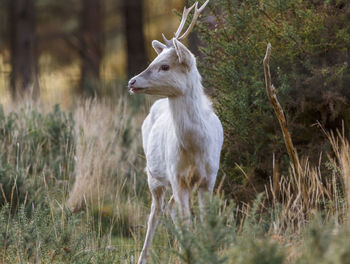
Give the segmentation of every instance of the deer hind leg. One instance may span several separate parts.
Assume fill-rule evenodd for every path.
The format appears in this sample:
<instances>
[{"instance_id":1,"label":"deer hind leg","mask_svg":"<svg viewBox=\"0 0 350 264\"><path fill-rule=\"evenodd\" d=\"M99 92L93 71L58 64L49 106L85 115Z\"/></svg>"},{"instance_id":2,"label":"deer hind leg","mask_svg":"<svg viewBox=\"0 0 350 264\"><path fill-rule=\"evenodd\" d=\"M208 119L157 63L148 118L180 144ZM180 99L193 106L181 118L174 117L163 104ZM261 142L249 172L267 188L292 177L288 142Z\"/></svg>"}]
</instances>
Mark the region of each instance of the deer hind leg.
<instances>
[{"instance_id":1,"label":"deer hind leg","mask_svg":"<svg viewBox=\"0 0 350 264\"><path fill-rule=\"evenodd\" d=\"M149 183L151 190L152 195L152 199L151 212L148 220L148 224L147 231L142 251L138 261L138 264L146 264L148 259L149 251L156 228L157 227L159 214L162 210L164 197L165 187L163 186L158 186L152 189L151 184Z\"/></svg>"}]
</instances>

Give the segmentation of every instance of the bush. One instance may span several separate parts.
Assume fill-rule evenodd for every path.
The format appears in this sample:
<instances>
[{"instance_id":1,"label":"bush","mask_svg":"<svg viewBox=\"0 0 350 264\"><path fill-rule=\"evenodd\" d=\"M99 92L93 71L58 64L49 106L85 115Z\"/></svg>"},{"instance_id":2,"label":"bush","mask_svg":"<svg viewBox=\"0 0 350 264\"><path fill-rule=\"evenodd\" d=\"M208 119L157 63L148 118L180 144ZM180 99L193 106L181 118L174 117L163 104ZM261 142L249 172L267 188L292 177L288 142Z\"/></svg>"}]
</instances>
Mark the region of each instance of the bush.
<instances>
[{"instance_id":1,"label":"bush","mask_svg":"<svg viewBox=\"0 0 350 264\"><path fill-rule=\"evenodd\" d=\"M193 222L195 222L194 226L188 227L185 222L180 221L176 229L173 225L166 223L171 234L175 236L181 249L174 252L181 259L182 263L220 264L229 263L245 263L249 264L276 263L283 263L285 257L285 253L280 245L271 239L270 229L273 219L261 219L262 215L258 211L261 205L261 199L261 195L255 200L253 208L250 212L246 211L243 214L247 213L246 219L240 222L235 218L240 213L232 202L225 201L215 196L211 204L210 202L201 215L198 209L195 212Z\"/></svg>"},{"instance_id":2,"label":"bush","mask_svg":"<svg viewBox=\"0 0 350 264\"><path fill-rule=\"evenodd\" d=\"M0 157L0 183L2 190L2 195L0 195L0 207L9 202L13 212L17 209L19 205L25 203L30 206L32 202L38 202L43 199L44 187L48 187L62 185L67 185L67 181L74 169L74 124L72 116L65 113L56 105L52 111L46 114L42 114L38 109L23 108L16 112L12 112L5 116L4 109L0 105L0 143L2 150Z\"/></svg>"},{"instance_id":3,"label":"bush","mask_svg":"<svg viewBox=\"0 0 350 264\"><path fill-rule=\"evenodd\" d=\"M326 223L318 217L306 227L302 235L303 239L303 243L299 245L298 251L299 253L295 263L299 264L314 263L320 263L345 264L350 263L350 251L349 226L337 226L335 223L331 222Z\"/></svg>"},{"instance_id":4,"label":"bush","mask_svg":"<svg viewBox=\"0 0 350 264\"><path fill-rule=\"evenodd\" d=\"M58 211L44 203L36 208L32 208L29 213L22 205L19 209L17 215L11 216L10 211L8 206L3 206L0 210L0 262L3 263L90 263L115 263L118 256L115 252L108 248L107 240L100 237L97 244L96 237L96 233L87 226L82 225L82 219L83 215L73 215L66 211ZM30 219L27 215L31 215ZM125 260L120 257L120 260Z\"/></svg>"},{"instance_id":5,"label":"bush","mask_svg":"<svg viewBox=\"0 0 350 264\"><path fill-rule=\"evenodd\" d=\"M277 88L278 96L285 111L291 133L297 149L304 154L311 156L311 160L318 160L320 151L330 148L323 134L314 125L318 120L327 129L341 128L342 119L348 128L350 112L348 84L350 80L349 56L350 42L350 5L346 0L332 1L307 1L253 0L233 1L219 0L209 4L210 11L197 28L202 45L201 49L202 57L199 64L205 85L214 99L215 108L224 127L225 137L221 166L223 172L228 176L224 185L229 193L233 191L233 183L244 183L241 171L236 168L236 162L247 172L249 177L253 176L258 189L270 174L272 162L272 154L276 153L276 159L283 169L287 168L288 160L279 126L267 98L265 88L262 61L268 41L272 43L272 56L270 64L273 76L272 80Z\"/></svg>"}]
</instances>

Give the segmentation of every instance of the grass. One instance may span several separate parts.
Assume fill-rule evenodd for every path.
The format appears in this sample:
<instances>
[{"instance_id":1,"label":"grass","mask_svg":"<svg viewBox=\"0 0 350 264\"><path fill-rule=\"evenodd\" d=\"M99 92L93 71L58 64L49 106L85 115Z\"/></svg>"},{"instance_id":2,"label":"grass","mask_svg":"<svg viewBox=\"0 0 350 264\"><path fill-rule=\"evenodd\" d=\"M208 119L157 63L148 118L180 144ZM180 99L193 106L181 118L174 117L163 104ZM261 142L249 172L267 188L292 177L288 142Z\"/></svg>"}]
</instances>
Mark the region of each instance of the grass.
<instances>
[{"instance_id":1,"label":"grass","mask_svg":"<svg viewBox=\"0 0 350 264\"><path fill-rule=\"evenodd\" d=\"M52 109L46 109L37 105L27 105L0 110L0 143L2 150L0 157L0 263L135 263L142 247L150 204L150 198L143 169L145 161L141 147L140 126L147 110L141 107L134 112L127 98L121 97L116 104L107 100L79 102L70 114L56 106ZM302 175L298 177L291 168L288 172L279 171L276 166L272 172L270 183L266 185L265 193L257 194L255 200L248 204L236 203L224 196L219 183L211 204L206 210L204 220L200 221L199 209L194 205L190 232L182 223L177 229L164 214L157 230L151 252L150 263L232 263L257 264L270 263L350 263L350 234L348 205L350 201L350 148L345 133L325 133L333 150L320 156L319 165L310 164L306 157L301 159ZM329 169L325 171L320 168L325 163Z\"/></svg>"}]
</instances>

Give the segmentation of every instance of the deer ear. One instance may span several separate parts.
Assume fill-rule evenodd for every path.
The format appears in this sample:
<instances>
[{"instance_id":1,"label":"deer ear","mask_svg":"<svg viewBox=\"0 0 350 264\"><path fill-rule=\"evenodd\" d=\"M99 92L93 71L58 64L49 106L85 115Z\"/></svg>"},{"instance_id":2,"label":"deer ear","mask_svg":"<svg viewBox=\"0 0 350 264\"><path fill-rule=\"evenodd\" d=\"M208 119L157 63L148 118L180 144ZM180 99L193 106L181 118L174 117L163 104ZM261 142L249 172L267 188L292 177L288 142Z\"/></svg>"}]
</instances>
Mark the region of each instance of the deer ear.
<instances>
[{"instance_id":1,"label":"deer ear","mask_svg":"<svg viewBox=\"0 0 350 264\"><path fill-rule=\"evenodd\" d=\"M190 51L189 51L185 45L184 45L179 41L175 38L173 38L173 44L178 57L179 61L181 64L185 64L188 66L190 66L192 60L192 56Z\"/></svg>"},{"instance_id":2,"label":"deer ear","mask_svg":"<svg viewBox=\"0 0 350 264\"><path fill-rule=\"evenodd\" d=\"M152 42L152 46L158 55L159 54L164 50L162 49L166 48L166 45L165 45L160 42L156 40L153 40Z\"/></svg>"}]
</instances>

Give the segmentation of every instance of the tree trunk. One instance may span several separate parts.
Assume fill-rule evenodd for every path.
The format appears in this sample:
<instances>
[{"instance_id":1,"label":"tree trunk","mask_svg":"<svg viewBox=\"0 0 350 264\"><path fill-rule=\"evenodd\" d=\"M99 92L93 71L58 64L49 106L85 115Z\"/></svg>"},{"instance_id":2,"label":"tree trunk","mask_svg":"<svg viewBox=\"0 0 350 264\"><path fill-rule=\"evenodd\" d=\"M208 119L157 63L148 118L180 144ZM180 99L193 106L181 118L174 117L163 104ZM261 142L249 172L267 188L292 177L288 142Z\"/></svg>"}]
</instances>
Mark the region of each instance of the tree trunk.
<instances>
[{"instance_id":1,"label":"tree trunk","mask_svg":"<svg viewBox=\"0 0 350 264\"><path fill-rule=\"evenodd\" d=\"M124 8L125 30L127 50L127 70L129 78L140 72L145 68L147 61L145 46L145 39L143 31L143 0L124 0Z\"/></svg>"},{"instance_id":2,"label":"tree trunk","mask_svg":"<svg viewBox=\"0 0 350 264\"><path fill-rule=\"evenodd\" d=\"M86 96L94 96L98 90L97 89L100 84L100 66L102 59L103 34L102 25L102 0L83 0L83 5L81 29L82 32L81 41L80 53L82 66L81 71L81 81L80 88L82 93Z\"/></svg>"},{"instance_id":3,"label":"tree trunk","mask_svg":"<svg viewBox=\"0 0 350 264\"><path fill-rule=\"evenodd\" d=\"M35 9L33 0L10 0L10 22L11 54L11 63L12 71L10 76L11 94L13 99L22 98L28 95L35 99L38 98L40 91L38 77L38 57L36 44L35 23Z\"/></svg>"}]
</instances>

